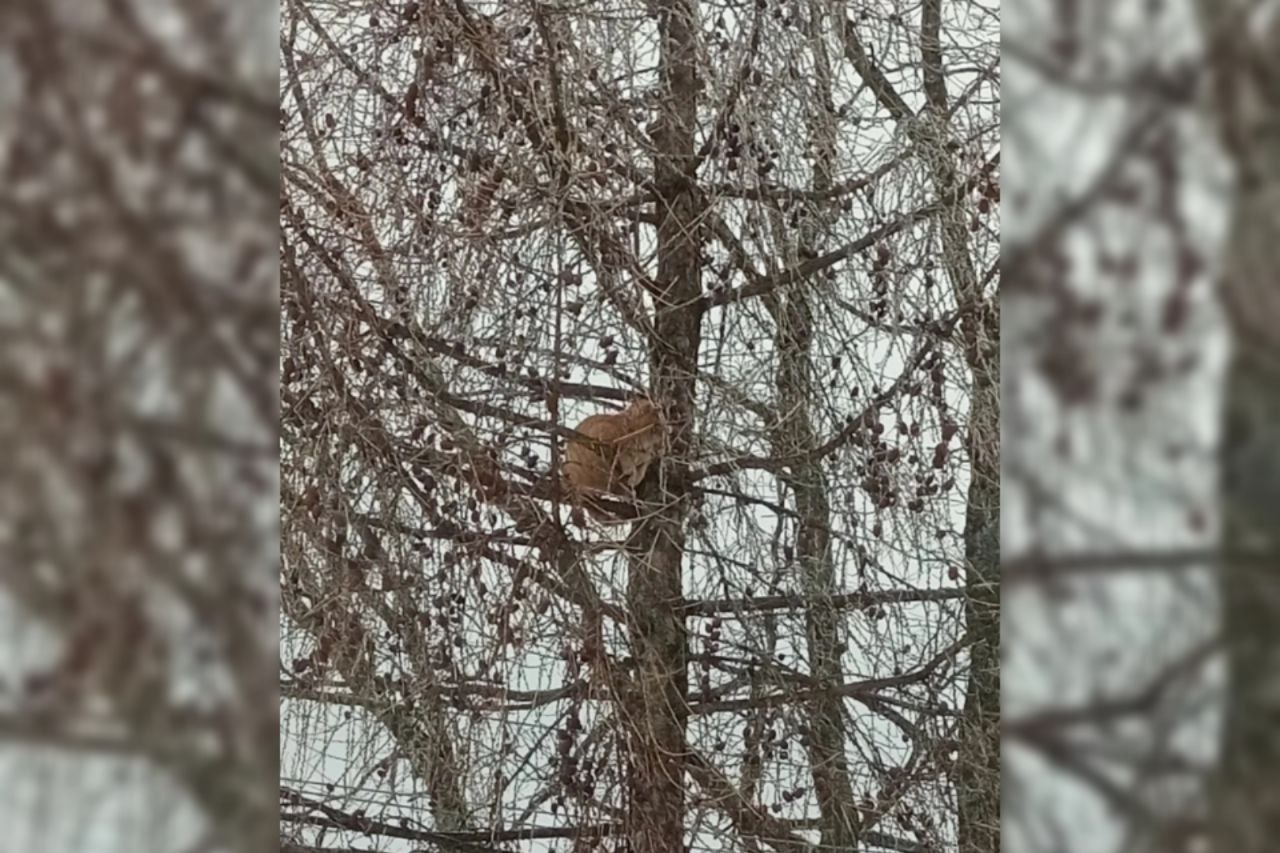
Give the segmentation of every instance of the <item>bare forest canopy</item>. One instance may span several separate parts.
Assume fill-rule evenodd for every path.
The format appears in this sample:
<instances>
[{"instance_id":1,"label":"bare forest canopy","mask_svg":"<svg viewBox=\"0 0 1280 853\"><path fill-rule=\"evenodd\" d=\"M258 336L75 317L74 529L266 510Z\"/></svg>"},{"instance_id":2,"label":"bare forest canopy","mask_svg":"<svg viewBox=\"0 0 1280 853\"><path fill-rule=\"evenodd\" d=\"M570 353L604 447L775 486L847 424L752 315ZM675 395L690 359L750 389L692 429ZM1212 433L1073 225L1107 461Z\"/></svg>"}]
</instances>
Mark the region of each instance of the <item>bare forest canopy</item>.
<instances>
[{"instance_id":1,"label":"bare forest canopy","mask_svg":"<svg viewBox=\"0 0 1280 853\"><path fill-rule=\"evenodd\" d=\"M702 2L284 2L281 35L282 837L300 849L581 850L992 850L998 824L998 256L1000 179L998 17L980 2ZM566 441L587 415L618 410L635 395L660 400L667 414L664 454L608 527L574 514L558 472Z\"/></svg>"}]
</instances>

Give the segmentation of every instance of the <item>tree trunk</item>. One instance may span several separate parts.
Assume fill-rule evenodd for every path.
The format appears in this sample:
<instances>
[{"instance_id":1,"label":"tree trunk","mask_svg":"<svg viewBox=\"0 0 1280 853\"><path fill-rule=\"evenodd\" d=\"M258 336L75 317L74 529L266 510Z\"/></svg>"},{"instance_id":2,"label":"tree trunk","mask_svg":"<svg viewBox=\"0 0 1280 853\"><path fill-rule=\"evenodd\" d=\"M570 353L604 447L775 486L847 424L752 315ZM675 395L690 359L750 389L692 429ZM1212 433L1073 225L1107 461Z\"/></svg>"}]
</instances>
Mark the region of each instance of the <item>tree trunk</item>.
<instances>
[{"instance_id":1,"label":"tree trunk","mask_svg":"<svg viewBox=\"0 0 1280 853\"><path fill-rule=\"evenodd\" d=\"M635 663L635 700L627 706L630 772L626 834L632 853L672 853L683 849L684 837L687 704L687 646L682 585L686 505L682 500L636 525L628 544L631 555L627 594L630 639ZM696 359L700 342L700 213L703 204L693 180L697 99L697 12L694 0L669 0L659 6L661 104L654 127L658 262L651 361L653 391L669 405L670 453L660 473L665 493L673 498L688 492L687 458L693 422ZM652 478L641 497L655 498Z\"/></svg>"},{"instance_id":2,"label":"tree trunk","mask_svg":"<svg viewBox=\"0 0 1280 853\"><path fill-rule=\"evenodd\" d=\"M967 451L970 469L965 528L965 620L971 641L968 680L959 730L959 752L953 779L958 809L958 850L962 853L988 853L999 849L1000 781L999 523L1000 519L999 428L999 333L998 308L987 300L974 268L964 207L966 196L961 190L944 118L949 112L941 45L941 0L926 0L922 14L922 63L927 106L911 129L931 170L935 190L948 206L940 215L943 261L960 313L960 331L971 382Z\"/></svg>"},{"instance_id":3,"label":"tree trunk","mask_svg":"<svg viewBox=\"0 0 1280 853\"><path fill-rule=\"evenodd\" d=\"M796 553L804 597L810 602L806 614L806 641L810 675L818 686L838 685L843 682L841 614L831 603L836 591L836 576L830 539L831 521L829 486L821 461L805 461L789 466L782 478L793 491L800 520ZM776 324L775 338L779 361L775 390L781 415L773 451L782 458L810 453L820 444L810 415L816 403L812 356L815 284L803 280L764 300ZM841 696L821 693L809 704L807 753L819 810L822 847L837 850L856 850L858 818L845 750L848 740ZM811 4L809 37L814 59L816 89L809 118L810 147L814 154L812 188L818 198L831 188L837 142L831 88L831 72L825 46L825 21L817 4ZM799 241L800 254L807 258L820 256L829 213L819 202L804 220Z\"/></svg>"},{"instance_id":4,"label":"tree trunk","mask_svg":"<svg viewBox=\"0 0 1280 853\"><path fill-rule=\"evenodd\" d=\"M1200 4L1215 80L1213 103L1225 147L1236 167L1237 179L1220 293L1232 336L1233 353L1227 369L1220 455L1223 546L1232 553L1280 551L1280 348L1280 250L1277 199L1280 188L1280 119L1271 82L1279 71L1280 25L1256 37L1250 34L1242 5L1217 2ZM1280 584L1275 576L1280 560L1229 559L1219 568L1227 678L1219 768L1211 787L1214 849L1244 853L1274 849L1280 834Z\"/></svg>"},{"instance_id":5,"label":"tree trunk","mask_svg":"<svg viewBox=\"0 0 1280 853\"><path fill-rule=\"evenodd\" d=\"M832 603L836 582L830 538L830 504L827 480L820 461L792 464L784 479L794 491L800 522L796 552L804 596L809 603L806 615L806 636L810 675L818 687L842 684L842 614ZM847 737L841 696L820 692L809 705L808 757L821 817L821 846L838 850L856 850L858 820L845 750ZM778 338L780 359L779 384L781 410L787 413L781 425L787 445L778 452L797 455L811 451L818 445L809 414L813 393L809 352L812 336L812 307L800 284L788 295L781 311Z\"/></svg>"},{"instance_id":6,"label":"tree trunk","mask_svg":"<svg viewBox=\"0 0 1280 853\"><path fill-rule=\"evenodd\" d=\"M966 577L965 620L971 636L969 675L960 727L960 749L954 778L958 810L958 850L962 853L992 853L999 850L1000 814L1000 583L1000 486L998 462L999 420L998 358L993 352L980 368L974 368L970 434L971 478L968 491L965 531Z\"/></svg>"},{"instance_id":7,"label":"tree trunk","mask_svg":"<svg viewBox=\"0 0 1280 853\"><path fill-rule=\"evenodd\" d=\"M1212 786L1216 794L1216 850L1246 853L1273 849L1280 834L1280 586L1277 582L1275 561L1229 560L1220 568L1228 682L1218 778ZM1227 377L1222 454L1222 501L1224 545L1231 551L1261 549L1275 553L1280 547L1280 411L1280 372L1275 365L1275 352L1270 366L1247 348L1233 356Z\"/></svg>"}]
</instances>

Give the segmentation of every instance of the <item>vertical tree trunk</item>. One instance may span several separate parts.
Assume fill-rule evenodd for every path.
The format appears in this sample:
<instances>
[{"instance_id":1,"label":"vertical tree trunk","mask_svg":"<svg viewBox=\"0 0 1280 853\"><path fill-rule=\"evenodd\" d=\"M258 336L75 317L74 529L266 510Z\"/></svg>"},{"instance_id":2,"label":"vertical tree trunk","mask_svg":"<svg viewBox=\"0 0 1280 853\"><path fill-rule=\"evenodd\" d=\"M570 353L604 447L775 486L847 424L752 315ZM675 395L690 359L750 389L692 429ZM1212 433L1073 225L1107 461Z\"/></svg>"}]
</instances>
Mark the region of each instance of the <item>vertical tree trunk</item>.
<instances>
[{"instance_id":1,"label":"vertical tree trunk","mask_svg":"<svg viewBox=\"0 0 1280 853\"><path fill-rule=\"evenodd\" d=\"M831 520L829 485L820 461L806 461L791 465L782 477L793 491L800 520L796 553L804 595L810 601L806 615L806 638L810 675L818 685L835 685L843 682L841 614L830 602L836 591L836 576L830 540ZM774 452L783 457L811 453L819 444L812 422L815 388L812 356L815 284L801 280L765 302L776 324L775 338L779 361L775 388L781 417ZM843 713L843 700L838 695L820 694L809 704L807 752L819 810L822 847L837 850L856 850L858 819L845 751L848 738ZM825 20L817 3L810 5L810 42L814 58L815 86L809 131L814 160L812 187L818 196L831 188L837 140L831 89L831 72L825 45ZM806 258L819 256L829 214L818 201L804 220L799 240L799 252Z\"/></svg>"},{"instance_id":2,"label":"vertical tree trunk","mask_svg":"<svg viewBox=\"0 0 1280 853\"><path fill-rule=\"evenodd\" d=\"M1274 849L1280 834L1280 581L1277 561L1233 559L1221 565L1221 590L1227 659L1228 681L1218 778L1214 781L1216 850L1251 853ZM1222 501L1224 546L1233 551L1259 549L1274 553L1280 550L1280 386L1279 350L1272 353L1270 365L1247 347L1233 356L1227 377L1222 450ZM1237 228L1256 227L1242 221Z\"/></svg>"},{"instance_id":3,"label":"vertical tree trunk","mask_svg":"<svg viewBox=\"0 0 1280 853\"><path fill-rule=\"evenodd\" d=\"M1226 377L1220 462L1223 545L1231 553L1280 551L1280 344L1280 203L1280 113L1274 95L1275 74L1280 71L1280 24L1260 35L1251 34L1244 5L1231 2L1203 2L1200 7L1215 81L1212 100L1226 150L1236 165L1237 187L1231 215L1221 294L1232 336L1233 352ZM1232 558L1219 567L1228 682L1219 768L1212 785L1214 849L1247 853L1274 849L1280 834L1280 580L1275 559Z\"/></svg>"},{"instance_id":4,"label":"vertical tree trunk","mask_svg":"<svg viewBox=\"0 0 1280 853\"><path fill-rule=\"evenodd\" d=\"M1276 336L1270 341L1251 334L1244 316L1233 319L1234 349L1226 377L1221 446L1221 505L1224 547L1236 556L1220 565L1220 584L1227 669L1227 682L1218 777L1213 781L1215 849L1251 853L1274 849L1280 830L1280 577L1280 562L1246 557L1247 552L1280 553L1280 380L1280 338L1274 325L1267 331ZM1280 181L1271 181L1269 193L1243 197L1236 205L1228 248L1226 290L1275 289L1280 232L1259 207L1258 200L1275 197Z\"/></svg>"},{"instance_id":5,"label":"vertical tree trunk","mask_svg":"<svg viewBox=\"0 0 1280 853\"><path fill-rule=\"evenodd\" d=\"M792 465L784 477L794 492L800 523L796 553L804 595L810 601L806 614L806 635L810 674L818 686L838 685L843 681L841 659L843 647L840 611L831 604L836 584L830 539L830 504L827 481L820 461ZM821 844L825 849L856 850L858 822L845 750L847 739L841 696L821 692L809 706L808 757L821 817ZM813 394L809 349L812 339L812 307L800 284L788 295L779 315L778 339L780 363L778 384L780 407L787 414L780 425L787 445L779 450L788 454L809 452L818 445L809 414Z\"/></svg>"},{"instance_id":6,"label":"vertical tree trunk","mask_svg":"<svg viewBox=\"0 0 1280 853\"><path fill-rule=\"evenodd\" d=\"M1000 520L998 355L994 351L972 369L972 402L969 445L971 476L968 492L965 530L966 580L965 621L971 637L969 675L960 727L960 747L954 780L958 812L958 850L962 853L992 853L999 850L1000 826L1000 585Z\"/></svg>"},{"instance_id":7,"label":"vertical tree trunk","mask_svg":"<svg viewBox=\"0 0 1280 853\"><path fill-rule=\"evenodd\" d=\"M681 502L636 525L628 545L631 555L627 593L630 637L635 662L635 701L623 709L631 714L628 722L630 783L627 836L632 853L673 853L684 848L686 732L688 714L686 672L687 642L682 601L685 503ZM660 105L654 128L658 259L651 364L654 392L670 405L671 451L661 473L667 495L674 497L688 493L688 467L679 461L687 456L693 424L694 370L700 342L700 213L703 204L693 179L697 98L697 12L694 0L669 0L657 5L660 39ZM654 498L652 481L643 497Z\"/></svg>"},{"instance_id":8,"label":"vertical tree trunk","mask_svg":"<svg viewBox=\"0 0 1280 853\"><path fill-rule=\"evenodd\" d=\"M945 116L949 113L941 44L941 0L925 0L922 13L922 61L927 108L918 116L912 132L932 172L935 191L949 206L940 214L944 266L960 311L960 332L971 379L967 451L970 467L965 529L966 592L965 617L971 639L969 676L959 730L960 747L953 779L958 809L958 850L962 853L988 853L999 849L1000 789L999 515L1000 511L999 447L999 330L997 309L985 299L972 259L964 207L965 195L960 189L953 156L948 149Z\"/></svg>"}]
</instances>

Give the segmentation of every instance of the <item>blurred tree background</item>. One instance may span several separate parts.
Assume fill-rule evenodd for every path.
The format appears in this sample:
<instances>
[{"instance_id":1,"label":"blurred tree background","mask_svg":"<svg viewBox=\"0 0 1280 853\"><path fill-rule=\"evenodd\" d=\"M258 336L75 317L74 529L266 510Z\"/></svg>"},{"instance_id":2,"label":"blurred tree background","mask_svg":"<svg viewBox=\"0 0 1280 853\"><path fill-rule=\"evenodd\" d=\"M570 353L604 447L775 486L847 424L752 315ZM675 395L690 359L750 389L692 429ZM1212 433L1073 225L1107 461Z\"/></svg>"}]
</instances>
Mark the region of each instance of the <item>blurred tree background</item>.
<instances>
[{"instance_id":1,"label":"blurred tree background","mask_svg":"<svg viewBox=\"0 0 1280 853\"><path fill-rule=\"evenodd\" d=\"M291 850L741 849L996 850L999 814L998 24L995 7L978 2L862 3L796 0L557 3L285 1L281 33L282 513L281 834ZM641 490L638 517L609 528L576 524L553 475L571 426L635 393L650 393L670 408L670 450Z\"/></svg>"},{"instance_id":2,"label":"blurred tree background","mask_svg":"<svg viewBox=\"0 0 1280 853\"><path fill-rule=\"evenodd\" d=\"M0 850L119 851L264 850L278 845L276 691L278 520L277 110L274 4L153 0L16 0L0 5L0 566Z\"/></svg>"},{"instance_id":3,"label":"blurred tree background","mask_svg":"<svg viewBox=\"0 0 1280 853\"><path fill-rule=\"evenodd\" d=\"M1016 226L1006 232L1005 270L1010 273L1006 374L1006 566L1012 586L1006 617L1006 832L1017 850L1259 851L1272 848L1280 822L1280 746L1276 735L1280 594L1275 577L1280 479L1277 289L1274 258L1280 235L1276 88L1280 5L1274 2L1081 2L1055 0L1007 6L1004 48L1012 67L1005 118L1013 161L1006 187Z\"/></svg>"}]
</instances>

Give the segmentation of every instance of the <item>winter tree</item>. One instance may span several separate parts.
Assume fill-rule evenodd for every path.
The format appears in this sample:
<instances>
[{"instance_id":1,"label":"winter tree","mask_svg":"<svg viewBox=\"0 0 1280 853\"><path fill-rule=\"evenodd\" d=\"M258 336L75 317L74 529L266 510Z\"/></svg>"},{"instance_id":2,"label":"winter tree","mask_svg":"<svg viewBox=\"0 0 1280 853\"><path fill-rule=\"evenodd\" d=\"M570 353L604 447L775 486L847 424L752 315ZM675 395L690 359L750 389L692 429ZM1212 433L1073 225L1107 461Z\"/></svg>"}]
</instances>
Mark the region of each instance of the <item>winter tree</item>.
<instances>
[{"instance_id":1,"label":"winter tree","mask_svg":"<svg viewBox=\"0 0 1280 853\"><path fill-rule=\"evenodd\" d=\"M598 2L285 2L281 32L282 516L282 837L292 849L708 850L996 850L999 814L998 18L982 2ZM600 524L575 509L559 473L565 444L582 420L645 395L665 410L665 451L633 495L607 500L616 523Z\"/></svg>"}]
</instances>

